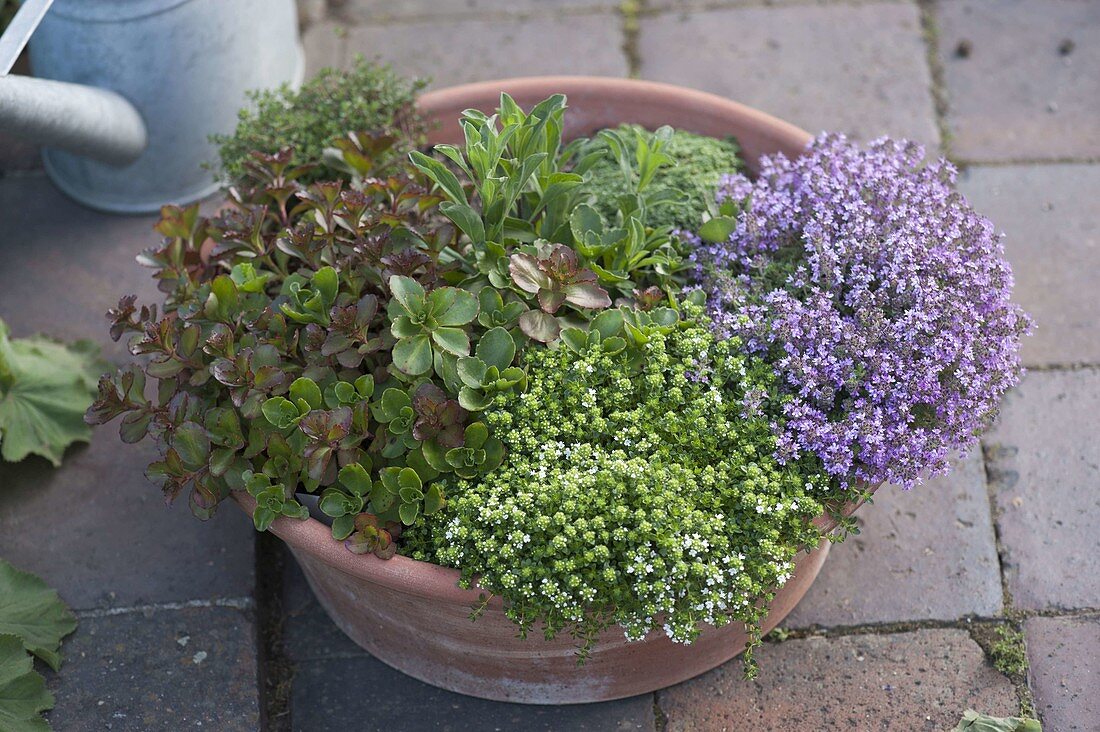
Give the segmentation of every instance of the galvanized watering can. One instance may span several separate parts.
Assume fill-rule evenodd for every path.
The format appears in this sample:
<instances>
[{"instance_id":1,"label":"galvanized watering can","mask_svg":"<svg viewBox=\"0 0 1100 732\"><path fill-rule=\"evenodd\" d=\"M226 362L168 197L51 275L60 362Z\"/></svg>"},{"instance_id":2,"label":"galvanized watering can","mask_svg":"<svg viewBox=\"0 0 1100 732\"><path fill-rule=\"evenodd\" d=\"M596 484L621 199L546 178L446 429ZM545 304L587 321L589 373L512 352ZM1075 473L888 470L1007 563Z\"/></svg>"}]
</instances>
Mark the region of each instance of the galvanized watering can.
<instances>
[{"instance_id":1,"label":"galvanized watering can","mask_svg":"<svg viewBox=\"0 0 1100 732\"><path fill-rule=\"evenodd\" d=\"M304 68L294 0L26 0L0 40L0 130L42 144L45 169L57 186L78 201L98 210L132 213L154 211L166 203L189 203L217 189L213 173L201 166L217 157L208 135L232 131L247 90L300 84ZM36 78L8 74L28 40L31 66Z\"/></svg>"}]
</instances>

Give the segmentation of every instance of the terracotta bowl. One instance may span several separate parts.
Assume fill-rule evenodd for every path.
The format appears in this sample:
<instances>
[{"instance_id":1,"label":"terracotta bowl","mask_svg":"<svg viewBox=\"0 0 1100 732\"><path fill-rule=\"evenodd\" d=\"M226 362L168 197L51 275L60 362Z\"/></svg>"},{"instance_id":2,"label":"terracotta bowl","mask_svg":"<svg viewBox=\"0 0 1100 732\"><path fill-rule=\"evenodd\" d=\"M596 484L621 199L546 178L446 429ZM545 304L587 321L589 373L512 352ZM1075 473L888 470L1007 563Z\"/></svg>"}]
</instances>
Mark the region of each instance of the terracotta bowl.
<instances>
[{"instance_id":1,"label":"terracotta bowl","mask_svg":"<svg viewBox=\"0 0 1100 732\"><path fill-rule=\"evenodd\" d=\"M289 545L316 595L336 624L356 643L387 664L422 681L460 693L495 700L540 704L567 704L616 699L649 692L689 679L733 658L745 648L747 637L741 624L707 628L692 646L675 644L658 632L639 642L627 642L620 630L607 630L584 666L576 664L574 642L567 635L548 642L537 632L521 640L496 597L476 623L468 618L481 593L457 588L458 571L398 556L386 561L351 553L331 537L329 528L317 520L278 519L270 529ZM706 135L737 137L749 165L755 168L761 155L778 152L797 157L811 138L807 132L768 115L714 95L659 83L587 77L539 77L468 84L424 94L419 108L433 125L432 143L462 143L458 118L465 108L490 111L498 105L500 91L508 91L525 109L557 91L568 95L567 130L569 136L586 135L628 121L652 128L665 124ZM769 632L794 608L813 582L828 553L829 542L822 542L818 549L799 555L793 577L778 591L762 629ZM244 493L234 497L249 512L254 502ZM823 532L833 528L823 517L817 523Z\"/></svg>"}]
</instances>

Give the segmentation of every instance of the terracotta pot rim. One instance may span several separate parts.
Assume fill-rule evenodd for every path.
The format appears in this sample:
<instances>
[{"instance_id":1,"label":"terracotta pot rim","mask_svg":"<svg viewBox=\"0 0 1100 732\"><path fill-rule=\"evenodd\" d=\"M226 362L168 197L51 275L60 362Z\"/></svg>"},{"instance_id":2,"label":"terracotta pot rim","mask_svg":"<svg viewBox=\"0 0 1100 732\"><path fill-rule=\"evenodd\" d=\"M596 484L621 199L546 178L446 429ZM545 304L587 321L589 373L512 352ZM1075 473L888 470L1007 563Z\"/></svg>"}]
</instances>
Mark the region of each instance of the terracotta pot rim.
<instances>
[{"instance_id":1,"label":"terracotta pot rim","mask_svg":"<svg viewBox=\"0 0 1100 732\"><path fill-rule=\"evenodd\" d=\"M522 99L541 98L558 92L570 95L583 92L586 98L596 98L608 104L645 100L646 106L657 109L675 108L708 119L737 118L749 127L761 128L793 147L804 147L813 137L805 130L766 113L714 94L667 83L610 77L563 75L518 77L463 84L425 93L418 100L419 109L428 119L439 112L472 106L477 102L495 100L502 90ZM357 555L347 550L342 542L334 539L328 526L312 517L302 520L280 517L272 523L270 530L291 546L319 559L329 566L347 575L432 600L470 605L477 603L485 590L459 588L460 570L419 561L399 554L386 561L371 555ZM232 493L233 500L250 516L256 501L244 491ZM835 527L835 523L823 515L814 522L824 535ZM851 503L843 511L848 515L859 506ZM493 605L501 605L500 597L493 597Z\"/></svg>"},{"instance_id":2,"label":"terracotta pot rim","mask_svg":"<svg viewBox=\"0 0 1100 732\"><path fill-rule=\"evenodd\" d=\"M804 147L814 138L809 132L786 121L757 109L709 92L669 83L645 80L602 76L567 75L512 77L457 85L423 93L417 102L419 110L427 116L437 109L450 109L461 106L466 100L498 96L503 90L514 96L546 96L559 92L568 95L574 90L583 90L587 94L596 93L609 102L629 98L647 97L654 107L672 107L713 117L737 117L751 124L767 127L778 136L796 140Z\"/></svg>"},{"instance_id":3,"label":"terracotta pot rim","mask_svg":"<svg viewBox=\"0 0 1100 732\"><path fill-rule=\"evenodd\" d=\"M292 547L308 553L344 574L429 599L469 605L480 603L488 591L481 589L464 589L458 586L461 575L460 570L418 560L399 554L385 560L370 554L359 555L348 550L342 541L334 539L329 526L312 517L302 520L285 517L277 517L269 530ZM256 500L245 491L235 491L230 495L240 509L251 516L256 504ZM813 520L823 537L837 526L837 522L825 514ZM863 502L846 504L842 510L845 517L854 513ZM489 607L502 606L501 597L493 595Z\"/></svg>"}]
</instances>

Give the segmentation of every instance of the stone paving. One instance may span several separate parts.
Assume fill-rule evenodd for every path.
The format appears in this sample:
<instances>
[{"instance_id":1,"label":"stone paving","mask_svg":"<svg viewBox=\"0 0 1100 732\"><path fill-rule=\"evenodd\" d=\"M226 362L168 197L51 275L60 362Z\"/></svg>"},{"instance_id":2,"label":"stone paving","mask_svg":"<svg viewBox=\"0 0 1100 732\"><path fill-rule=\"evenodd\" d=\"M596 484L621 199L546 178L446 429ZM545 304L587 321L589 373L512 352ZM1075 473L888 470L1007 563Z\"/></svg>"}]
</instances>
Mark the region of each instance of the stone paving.
<instances>
[{"instance_id":1,"label":"stone paving","mask_svg":"<svg viewBox=\"0 0 1100 732\"><path fill-rule=\"evenodd\" d=\"M57 472L38 460L0 467L0 555L43 576L80 615L80 629L66 642L63 672L48 679L59 701L50 718L57 730L328 730L341 728L403 730L945 730L969 707L1006 716L1031 703L1049 731L1100 730L1100 460L1094 428L1100 409L1100 288L1100 4L1086 0L950 0L919 2L760 0L301 0L310 68L347 64L357 53L384 58L406 73L434 76L434 86L509 75L587 73L656 79L714 91L778 115L813 131L833 128L864 140L884 133L911 136L961 163L963 191L1007 232L1006 247L1017 274L1017 298L1037 319L1038 329L1023 351L1031 373L1007 400L1000 425L950 474L908 493L887 486L860 514L862 533L834 549L816 585L785 623L788 632L759 650L760 678L745 682L738 661L658 694L581 707L528 707L473 700L429 687L386 667L347 641L321 611L292 560L272 541L257 541L244 517L230 507L206 524L194 521L184 505L168 510L142 476L149 448L121 446L110 427L70 454ZM154 298L154 286L131 258L152 240L151 217L104 217L69 202L47 182L29 146L0 138L0 313L19 335L44 329L63 338L97 338L111 359L123 352L106 338L101 314L122 290ZM998 672L989 657L993 629L1004 624L1024 631L1030 668L1026 676Z\"/></svg>"}]
</instances>

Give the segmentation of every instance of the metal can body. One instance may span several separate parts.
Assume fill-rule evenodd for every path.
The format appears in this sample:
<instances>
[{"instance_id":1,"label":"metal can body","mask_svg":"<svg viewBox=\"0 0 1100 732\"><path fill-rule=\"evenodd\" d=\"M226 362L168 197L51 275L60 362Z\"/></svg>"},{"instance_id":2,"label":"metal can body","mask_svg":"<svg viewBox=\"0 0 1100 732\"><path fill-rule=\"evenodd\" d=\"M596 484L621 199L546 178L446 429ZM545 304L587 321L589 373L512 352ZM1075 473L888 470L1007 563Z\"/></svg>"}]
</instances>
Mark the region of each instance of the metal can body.
<instances>
[{"instance_id":1,"label":"metal can body","mask_svg":"<svg viewBox=\"0 0 1100 732\"><path fill-rule=\"evenodd\" d=\"M144 120L149 144L133 163L117 167L50 147L43 150L46 170L55 183L69 195L88 206L105 211L133 213L154 211L166 203L186 204L208 195L218 187L212 172L202 164L215 161L216 151L208 135L233 131L246 90L300 84L304 68L294 0L57 0L32 38L29 50L35 76L114 90L132 103Z\"/></svg>"}]
</instances>

